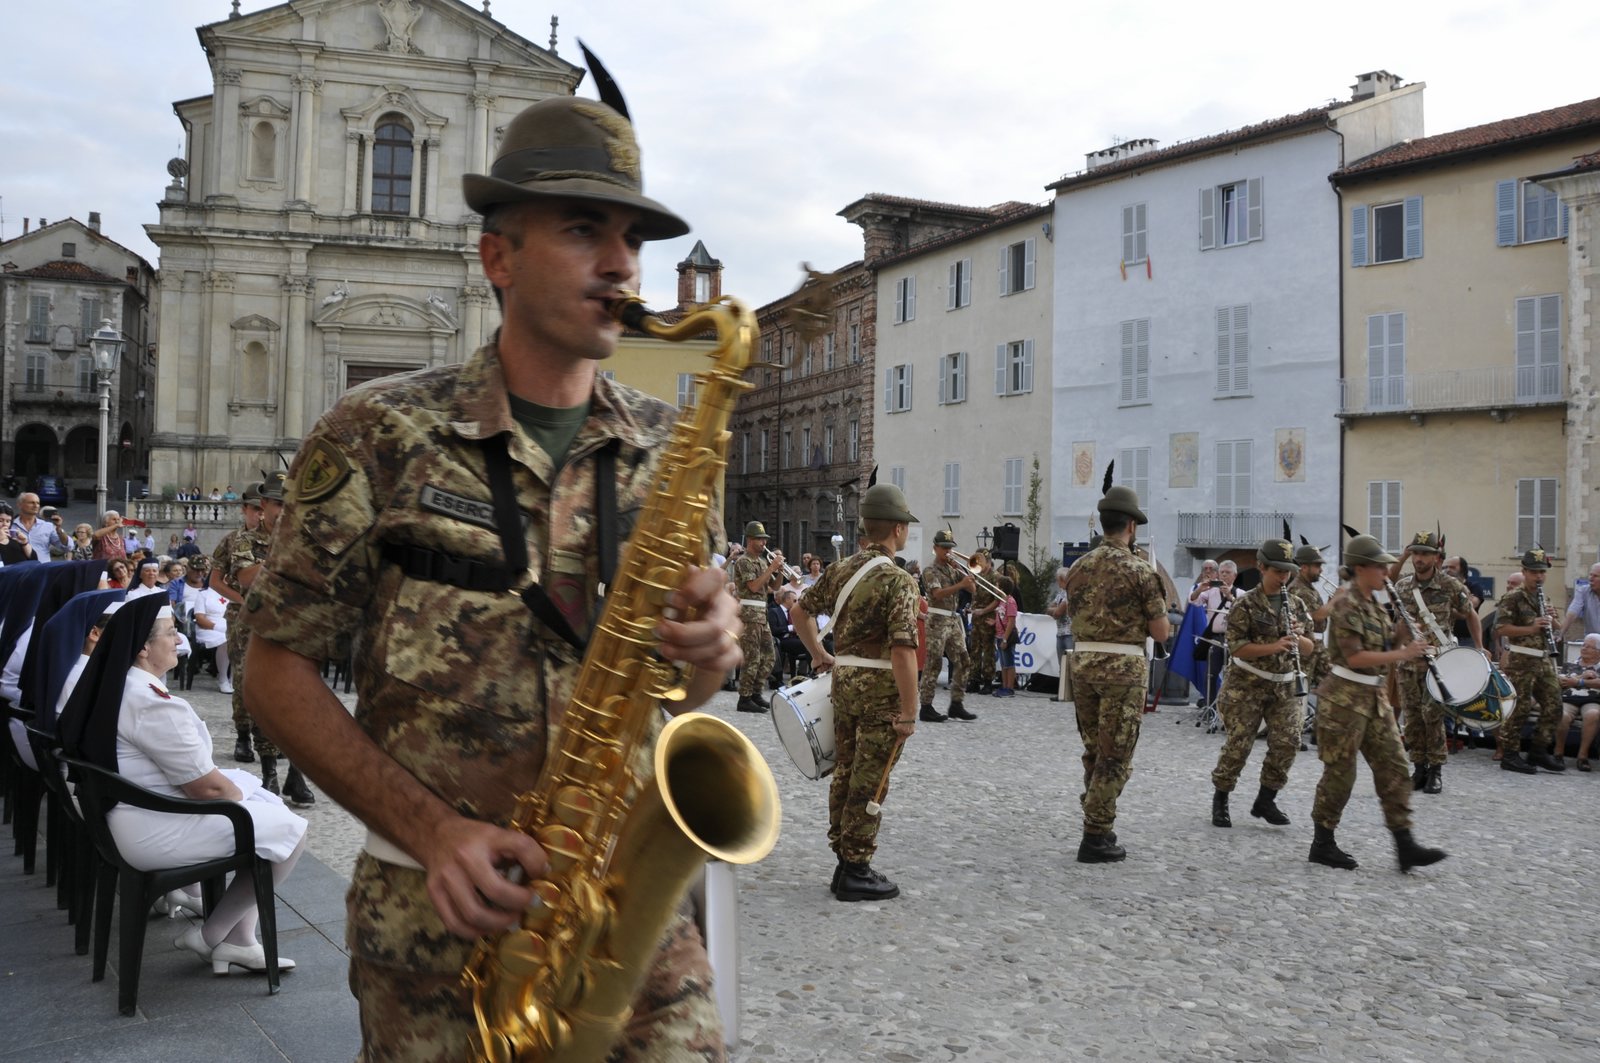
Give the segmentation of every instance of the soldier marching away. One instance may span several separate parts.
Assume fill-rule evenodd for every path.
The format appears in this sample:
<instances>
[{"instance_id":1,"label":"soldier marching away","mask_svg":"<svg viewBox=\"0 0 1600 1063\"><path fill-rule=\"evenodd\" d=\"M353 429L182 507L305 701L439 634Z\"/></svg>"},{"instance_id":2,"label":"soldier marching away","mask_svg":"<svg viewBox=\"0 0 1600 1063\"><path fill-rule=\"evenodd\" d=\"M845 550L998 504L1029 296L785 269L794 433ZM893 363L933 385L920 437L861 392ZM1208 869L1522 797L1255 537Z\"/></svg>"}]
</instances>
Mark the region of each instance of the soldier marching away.
<instances>
[{"instance_id":1,"label":"soldier marching away","mask_svg":"<svg viewBox=\"0 0 1600 1063\"><path fill-rule=\"evenodd\" d=\"M1211 823L1218 827L1232 827L1227 801L1244 767L1261 724L1266 721L1268 749L1262 768L1260 788L1250 814L1276 826L1290 824L1274 800L1286 783L1298 749L1303 713L1296 688L1302 677L1296 670L1296 650L1301 665L1311 657L1314 643L1303 632L1304 615L1299 601L1285 587L1297 571L1292 544L1284 539L1268 539L1257 552L1257 559L1262 571L1262 582L1237 601L1228 614L1227 637L1231 658L1218 703L1218 712L1228 732L1211 779L1215 788Z\"/></svg>"},{"instance_id":2,"label":"soldier marching away","mask_svg":"<svg viewBox=\"0 0 1600 1063\"><path fill-rule=\"evenodd\" d=\"M1343 869L1356 869L1358 862L1338 847L1334 836L1356 780L1358 752L1369 765L1388 829L1393 835L1401 872L1440 861L1447 855L1441 850L1423 847L1412 839L1409 802L1411 792L1400 735L1384 692L1385 666L1421 657L1426 646L1414 640L1390 649L1393 626L1374 596L1395 560L1371 535L1353 537L1344 550L1344 563L1354 570L1351 592L1335 603L1329 622L1331 674L1320 684L1316 732L1319 756L1324 766L1313 803L1314 839L1307 858L1312 862Z\"/></svg>"},{"instance_id":3,"label":"soldier marching away","mask_svg":"<svg viewBox=\"0 0 1600 1063\"><path fill-rule=\"evenodd\" d=\"M772 669L775 653L769 627L766 622L766 599L768 592L775 589L782 583L783 554L774 550L769 559L765 557L768 536L761 521L750 521L745 528L745 550L741 556L728 565L728 574L734 595L740 602L744 627L739 643L745 660L740 676L737 709L742 712L765 713L770 707L770 702L761 696L762 686Z\"/></svg>"},{"instance_id":4,"label":"soldier marching away","mask_svg":"<svg viewBox=\"0 0 1600 1063\"><path fill-rule=\"evenodd\" d=\"M1560 689L1554 661L1550 655L1557 614L1553 605L1540 612L1537 601L1549 567L1548 557L1541 548L1528 550L1521 559L1522 586L1504 593L1498 604L1495 631L1508 639L1504 673L1518 693L1515 707L1500 729L1502 748L1501 769L1535 775L1539 767L1557 773L1565 770L1564 758L1549 753L1561 712ZM1521 755L1522 743L1521 728L1531 711L1539 714L1527 759Z\"/></svg>"},{"instance_id":5,"label":"soldier marching away","mask_svg":"<svg viewBox=\"0 0 1600 1063\"><path fill-rule=\"evenodd\" d=\"M1442 652L1456 645L1451 633L1457 620L1464 622L1475 649L1484 654L1482 628L1465 585L1442 569L1442 543L1436 534L1421 532L1416 535L1390 573L1402 602ZM1405 745L1414 766L1413 789L1433 794L1442 793L1442 769L1448 758L1444 706L1430 696L1426 685L1427 665L1417 660L1395 666ZM1413 572L1400 578L1399 567L1410 556Z\"/></svg>"},{"instance_id":6,"label":"soldier marching away","mask_svg":"<svg viewBox=\"0 0 1600 1063\"><path fill-rule=\"evenodd\" d=\"M212 569L215 574L211 588L227 602L225 613L229 633L226 644L230 665L228 674L219 675L219 689L232 696L232 717L236 732L236 743L232 757L238 762L253 762L256 756L252 748L252 723L237 685L232 682L232 662L242 658L242 639L234 635L243 598L239 589L230 582L230 564L235 542L241 535L253 535L259 526L262 512L258 486L252 483L245 488L240 509L243 525L226 533L219 542L212 556Z\"/></svg>"},{"instance_id":7,"label":"soldier marching away","mask_svg":"<svg viewBox=\"0 0 1600 1063\"><path fill-rule=\"evenodd\" d=\"M919 719L926 722L942 722L947 717L935 709L933 702L941 658L949 657L950 718L969 721L977 719L976 715L964 707L968 662L965 627L956 611L961 592L974 593L977 589L974 577L957 569L950 557L950 551L957 544L950 530L939 530L935 535L933 544L936 561L922 574L923 587L929 601L926 665L919 683L920 712Z\"/></svg>"},{"instance_id":8,"label":"soldier marching away","mask_svg":"<svg viewBox=\"0 0 1600 1063\"><path fill-rule=\"evenodd\" d=\"M840 902L896 898L900 887L871 867L882 815L869 806L882 803L899 746L914 732L917 713L917 620L921 601L914 578L892 562L897 552L905 548L913 516L900 489L880 482L867 489L859 506L863 535L862 547L855 555L829 566L818 581L806 590L790 617L819 670L834 668L832 694L837 762L829 791L829 842L838 859L831 889ZM836 654L829 654L819 639L815 617L832 609L848 581L869 564L873 564L832 619Z\"/></svg>"},{"instance_id":9,"label":"soldier marching away","mask_svg":"<svg viewBox=\"0 0 1600 1063\"><path fill-rule=\"evenodd\" d=\"M1116 803L1128 777L1142 719L1147 685L1146 636L1164 643L1170 633L1164 591L1155 568L1135 555L1131 547L1136 525L1148 523L1133 489L1121 485L1108 488L1098 504L1104 540L1070 568L1066 587L1075 639L1072 673L1077 724L1084 747L1083 837L1076 857L1080 863L1118 862L1127 855L1114 834Z\"/></svg>"}]
</instances>

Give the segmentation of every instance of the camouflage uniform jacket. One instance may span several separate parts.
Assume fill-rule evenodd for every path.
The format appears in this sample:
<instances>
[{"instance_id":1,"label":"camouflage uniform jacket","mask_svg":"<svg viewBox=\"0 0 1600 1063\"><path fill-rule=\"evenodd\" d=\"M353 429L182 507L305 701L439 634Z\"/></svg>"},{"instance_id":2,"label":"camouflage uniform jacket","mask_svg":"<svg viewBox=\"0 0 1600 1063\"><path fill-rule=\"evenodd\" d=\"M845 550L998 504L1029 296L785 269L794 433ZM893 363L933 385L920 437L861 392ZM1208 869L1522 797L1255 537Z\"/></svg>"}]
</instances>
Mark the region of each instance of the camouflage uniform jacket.
<instances>
[{"instance_id":1,"label":"camouflage uniform jacket","mask_svg":"<svg viewBox=\"0 0 1600 1063\"><path fill-rule=\"evenodd\" d=\"M933 596L933 591L960 583L966 576L957 570L953 564L947 562L942 564L936 563L925 569L922 574L922 584L931 609L943 609L953 614L959 605L959 594L952 594L936 601ZM934 613L928 617L929 626L958 623L957 617Z\"/></svg>"},{"instance_id":2,"label":"camouflage uniform jacket","mask_svg":"<svg viewBox=\"0 0 1600 1063\"><path fill-rule=\"evenodd\" d=\"M1383 677L1384 667L1351 668L1344 642L1353 639L1357 650L1383 652L1390 648L1389 639L1392 626L1383 606L1355 591L1337 601L1329 617L1329 654L1331 663L1362 674ZM1330 674L1317 689L1326 704L1350 709L1364 716L1375 716L1386 703L1382 685L1368 686Z\"/></svg>"},{"instance_id":3,"label":"camouflage uniform jacket","mask_svg":"<svg viewBox=\"0 0 1600 1063\"><path fill-rule=\"evenodd\" d=\"M917 621L920 602L915 579L892 562L892 554L879 544L867 543L854 555L828 567L821 578L804 592L799 602L809 615L831 614L840 591L859 568L876 556L890 557L890 563L871 570L852 591L839 617L833 617L832 631L836 654L888 660L891 646L917 647ZM873 676L881 676L889 691L896 689L892 669L872 669Z\"/></svg>"},{"instance_id":4,"label":"camouflage uniform jacket","mask_svg":"<svg viewBox=\"0 0 1600 1063\"><path fill-rule=\"evenodd\" d=\"M1141 648L1141 656L1086 652L1074 653L1072 677L1107 683L1142 684L1146 679L1146 663L1142 655L1150 621L1166 615L1165 593L1154 567L1135 555L1124 542L1108 539L1074 563L1069 572L1067 591L1075 641L1079 645L1088 642L1123 643Z\"/></svg>"},{"instance_id":5,"label":"camouflage uniform jacket","mask_svg":"<svg viewBox=\"0 0 1600 1063\"><path fill-rule=\"evenodd\" d=\"M1303 616L1310 616L1326 604L1321 598L1316 589L1297 574L1289 584L1289 592L1299 599L1304 607ZM1329 618L1314 621L1314 630L1317 635L1327 630Z\"/></svg>"},{"instance_id":6,"label":"camouflage uniform jacket","mask_svg":"<svg viewBox=\"0 0 1600 1063\"><path fill-rule=\"evenodd\" d=\"M265 562L270 552L272 541L271 534L261 525L255 530L239 529L233 533L228 554L221 560L223 577L226 583L235 590L240 590L239 575L242 571Z\"/></svg>"},{"instance_id":7,"label":"camouflage uniform jacket","mask_svg":"<svg viewBox=\"0 0 1600 1063\"><path fill-rule=\"evenodd\" d=\"M1252 643L1276 643L1285 633L1283 618L1280 614L1278 599L1267 595L1263 586L1258 585L1234 603L1228 614L1227 643L1230 653L1236 654L1241 646ZM1277 674L1290 674L1294 669L1293 657L1289 651L1281 650L1265 656L1252 658L1243 662L1262 671ZM1231 669L1227 677L1227 683L1249 684L1274 694L1287 696L1290 686L1265 679L1240 668ZM1292 616L1298 608L1297 603L1291 603L1288 607Z\"/></svg>"},{"instance_id":8,"label":"camouflage uniform jacket","mask_svg":"<svg viewBox=\"0 0 1600 1063\"><path fill-rule=\"evenodd\" d=\"M768 563L751 555L747 552L731 563L727 569L733 596L740 601L756 600L777 587L780 579L779 573L775 572L770 575L762 592L752 592L749 587L749 582L760 578L767 568ZM746 611L740 611L747 624L751 622L751 618L742 614ZM753 617L753 606L750 611Z\"/></svg>"},{"instance_id":9,"label":"camouflage uniform jacket","mask_svg":"<svg viewBox=\"0 0 1600 1063\"><path fill-rule=\"evenodd\" d=\"M358 630L356 721L382 750L463 815L504 824L511 819L516 795L535 785L580 670L577 652L535 620L519 594L536 579L584 633L599 581L598 537L594 517L596 451L614 439L619 544L648 497L657 460L667 444L676 412L671 406L602 377L595 380L589 414L560 468L512 419L496 345L492 341L460 365L423 370L353 389L322 417L295 459L270 561L248 595L247 612L256 633L310 659L325 659L338 636ZM426 895L424 875L361 857L351 883L349 946L362 959L394 967L441 972L461 969L472 946L445 931ZM413 545L496 566L505 565L481 440L504 432L524 528L530 571L516 574L508 592L475 591L410 576L384 557L385 547Z\"/></svg>"},{"instance_id":10,"label":"camouflage uniform jacket","mask_svg":"<svg viewBox=\"0 0 1600 1063\"><path fill-rule=\"evenodd\" d=\"M1451 634L1456 619L1472 608L1466 587L1452 576L1442 570L1426 583L1419 582L1414 572L1404 575L1396 585L1396 590L1407 610L1426 629L1419 636L1431 644L1437 642L1431 627L1418 610L1414 591L1420 592L1423 601L1446 640L1442 649L1452 648L1456 645ZM1414 667L1425 669L1426 665L1420 662L1412 662Z\"/></svg>"},{"instance_id":11,"label":"camouflage uniform jacket","mask_svg":"<svg viewBox=\"0 0 1600 1063\"><path fill-rule=\"evenodd\" d=\"M1537 622L1539 615L1537 595L1526 586L1504 593L1497 605L1496 629L1505 626L1530 626ZM1547 636L1541 631L1535 631L1530 634L1517 636L1505 636L1509 645L1525 647L1538 650L1543 654L1548 650ZM1538 663L1538 659L1530 655L1512 652L1508 654L1506 663L1508 668L1527 668Z\"/></svg>"},{"instance_id":12,"label":"camouflage uniform jacket","mask_svg":"<svg viewBox=\"0 0 1600 1063\"><path fill-rule=\"evenodd\" d=\"M212 555L212 572L215 578L226 581L229 561L232 555L234 541L246 531L242 525L225 533L215 548Z\"/></svg>"}]
</instances>

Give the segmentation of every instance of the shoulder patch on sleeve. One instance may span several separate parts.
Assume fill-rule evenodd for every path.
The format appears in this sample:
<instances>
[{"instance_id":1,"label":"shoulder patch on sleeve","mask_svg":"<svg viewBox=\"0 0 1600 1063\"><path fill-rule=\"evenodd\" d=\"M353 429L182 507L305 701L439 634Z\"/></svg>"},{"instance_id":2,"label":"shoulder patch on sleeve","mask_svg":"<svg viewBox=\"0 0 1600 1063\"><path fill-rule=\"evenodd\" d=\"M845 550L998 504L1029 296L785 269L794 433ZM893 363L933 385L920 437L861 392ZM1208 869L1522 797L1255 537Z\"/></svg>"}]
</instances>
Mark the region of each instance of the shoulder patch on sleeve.
<instances>
[{"instance_id":1,"label":"shoulder patch on sleeve","mask_svg":"<svg viewBox=\"0 0 1600 1063\"><path fill-rule=\"evenodd\" d=\"M325 440L319 439L313 442L311 450L306 455L296 486L296 501L310 503L319 502L336 494L352 474L350 466L345 456Z\"/></svg>"}]
</instances>

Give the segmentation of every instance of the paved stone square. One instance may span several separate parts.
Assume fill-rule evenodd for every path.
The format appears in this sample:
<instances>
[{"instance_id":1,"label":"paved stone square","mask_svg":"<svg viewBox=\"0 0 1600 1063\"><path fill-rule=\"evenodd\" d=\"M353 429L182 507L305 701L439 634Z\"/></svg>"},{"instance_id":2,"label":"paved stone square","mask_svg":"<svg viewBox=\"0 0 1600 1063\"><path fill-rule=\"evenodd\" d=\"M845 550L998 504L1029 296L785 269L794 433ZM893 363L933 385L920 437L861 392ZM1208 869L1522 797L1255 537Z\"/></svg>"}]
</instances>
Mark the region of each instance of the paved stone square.
<instances>
[{"instance_id":1,"label":"paved stone square","mask_svg":"<svg viewBox=\"0 0 1600 1063\"><path fill-rule=\"evenodd\" d=\"M826 783L804 780L779 746L770 718L733 712L734 694L723 693L709 708L753 737L776 773L784 803L782 837L768 860L740 871L743 1015L736 1058L750 1061L1225 1060L1543 1061L1600 1059L1600 887L1600 773L1523 776L1500 771L1485 748L1452 756L1442 796L1415 795L1416 836L1451 853L1446 862L1401 877L1364 767L1338 838L1363 866L1345 873L1307 863L1310 802L1321 769L1314 750L1300 754L1280 802L1294 824L1272 829L1247 814L1264 746L1258 743L1234 799L1232 830L1211 827L1209 775L1222 739L1191 726L1192 713L1168 705L1147 718L1117 826L1130 857L1116 866L1077 865L1079 748L1071 710L1041 694L969 699L979 721L920 725L894 775L876 865L901 884L902 897L883 903L840 904L827 893L833 862L826 844ZM324 798L312 812L311 850L337 872L346 873L360 844L360 828ZM232 730L213 680L200 678L193 693L226 765Z\"/></svg>"}]
</instances>

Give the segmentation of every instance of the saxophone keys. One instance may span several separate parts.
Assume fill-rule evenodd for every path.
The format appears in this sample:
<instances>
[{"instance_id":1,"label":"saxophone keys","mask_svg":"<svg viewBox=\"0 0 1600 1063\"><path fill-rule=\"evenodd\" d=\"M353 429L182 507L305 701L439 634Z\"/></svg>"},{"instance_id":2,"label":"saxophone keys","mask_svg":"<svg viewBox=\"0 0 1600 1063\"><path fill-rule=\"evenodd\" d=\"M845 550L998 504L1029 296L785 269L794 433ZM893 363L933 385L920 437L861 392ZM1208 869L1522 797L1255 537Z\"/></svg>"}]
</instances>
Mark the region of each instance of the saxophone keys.
<instances>
[{"instance_id":1,"label":"saxophone keys","mask_svg":"<svg viewBox=\"0 0 1600 1063\"><path fill-rule=\"evenodd\" d=\"M552 810L558 823L581 831L590 826L598 810L598 804L592 794L575 785L568 785L558 790L554 800Z\"/></svg>"},{"instance_id":2,"label":"saxophone keys","mask_svg":"<svg viewBox=\"0 0 1600 1063\"><path fill-rule=\"evenodd\" d=\"M549 950L545 937L538 933L526 931L513 931L503 937L497 949L496 960L502 971L511 978L520 981L531 979L534 974L545 968L548 962Z\"/></svg>"},{"instance_id":3,"label":"saxophone keys","mask_svg":"<svg viewBox=\"0 0 1600 1063\"><path fill-rule=\"evenodd\" d=\"M557 823L546 825L535 834L536 839L544 850L549 861L549 871L553 874L562 874L587 852L581 835L569 826Z\"/></svg>"},{"instance_id":4,"label":"saxophone keys","mask_svg":"<svg viewBox=\"0 0 1600 1063\"><path fill-rule=\"evenodd\" d=\"M534 895L529 905L524 911L523 924L528 929L545 926L558 908L562 897L562 892L559 886L548 880L537 880L532 887Z\"/></svg>"}]
</instances>

